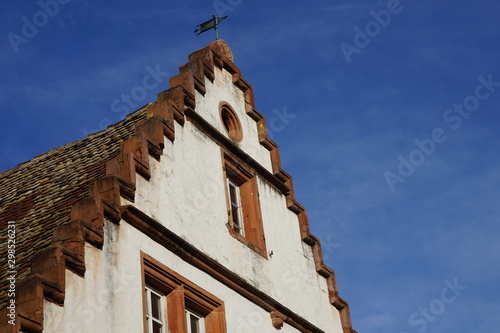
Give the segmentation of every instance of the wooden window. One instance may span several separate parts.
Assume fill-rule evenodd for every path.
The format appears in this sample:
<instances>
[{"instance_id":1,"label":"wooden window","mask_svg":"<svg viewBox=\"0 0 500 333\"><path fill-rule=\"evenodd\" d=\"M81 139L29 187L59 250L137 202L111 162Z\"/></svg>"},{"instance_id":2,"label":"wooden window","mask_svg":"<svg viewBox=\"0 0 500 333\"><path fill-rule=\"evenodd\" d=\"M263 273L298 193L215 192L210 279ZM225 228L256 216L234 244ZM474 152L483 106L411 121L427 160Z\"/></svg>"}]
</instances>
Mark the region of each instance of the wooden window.
<instances>
[{"instance_id":1,"label":"wooden window","mask_svg":"<svg viewBox=\"0 0 500 333\"><path fill-rule=\"evenodd\" d=\"M148 293L144 293L145 316L145 332L162 333L227 333L226 326L224 304L222 301L182 276L142 252L142 263L145 288L155 292L152 295L159 296L161 305L164 310L159 310L167 318L162 323L164 327L164 331L151 331L149 327L152 320L153 309L148 309Z\"/></svg>"},{"instance_id":2,"label":"wooden window","mask_svg":"<svg viewBox=\"0 0 500 333\"><path fill-rule=\"evenodd\" d=\"M243 220L242 212L241 199L240 186L235 183L232 179L226 177L227 181L229 201L229 209L228 213L229 217L229 223L232 228L239 234L244 235Z\"/></svg>"},{"instance_id":3,"label":"wooden window","mask_svg":"<svg viewBox=\"0 0 500 333\"><path fill-rule=\"evenodd\" d=\"M188 309L186 311L187 332L188 333L205 333L204 322L203 317L199 315L194 313Z\"/></svg>"},{"instance_id":4,"label":"wooden window","mask_svg":"<svg viewBox=\"0 0 500 333\"><path fill-rule=\"evenodd\" d=\"M227 213L228 219L227 224L230 234L241 242L245 244L256 252L267 258L266 248L259 199L256 177L241 161L239 162L223 151L224 175L225 173Z\"/></svg>"},{"instance_id":5,"label":"wooden window","mask_svg":"<svg viewBox=\"0 0 500 333\"><path fill-rule=\"evenodd\" d=\"M165 301L164 296L151 289L148 285L145 289L146 309L147 333L165 333Z\"/></svg>"}]
</instances>

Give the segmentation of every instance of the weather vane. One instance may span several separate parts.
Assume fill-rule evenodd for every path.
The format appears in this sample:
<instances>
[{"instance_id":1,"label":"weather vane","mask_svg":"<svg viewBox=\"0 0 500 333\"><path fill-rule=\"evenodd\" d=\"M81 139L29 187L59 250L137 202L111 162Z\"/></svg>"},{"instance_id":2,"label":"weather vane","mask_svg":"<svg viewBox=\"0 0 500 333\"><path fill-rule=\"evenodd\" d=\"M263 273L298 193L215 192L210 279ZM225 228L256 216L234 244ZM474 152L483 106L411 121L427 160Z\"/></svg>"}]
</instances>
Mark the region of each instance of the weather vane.
<instances>
[{"instance_id":1,"label":"weather vane","mask_svg":"<svg viewBox=\"0 0 500 333\"><path fill-rule=\"evenodd\" d=\"M211 19L205 22L198 25L197 26L198 28L194 31L198 37L201 33L213 29L215 29L216 35L216 40L220 39L219 38L218 33L218 24L224 20L227 16L222 17L218 17L214 14Z\"/></svg>"}]
</instances>

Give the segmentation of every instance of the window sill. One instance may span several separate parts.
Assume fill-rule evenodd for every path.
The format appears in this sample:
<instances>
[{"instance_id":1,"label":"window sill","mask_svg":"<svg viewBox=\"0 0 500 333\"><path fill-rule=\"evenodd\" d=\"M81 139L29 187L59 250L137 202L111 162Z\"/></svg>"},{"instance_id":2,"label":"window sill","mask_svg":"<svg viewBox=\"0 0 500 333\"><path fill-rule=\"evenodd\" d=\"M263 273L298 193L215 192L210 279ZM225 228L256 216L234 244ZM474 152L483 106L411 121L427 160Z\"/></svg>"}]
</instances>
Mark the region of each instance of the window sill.
<instances>
[{"instance_id":1,"label":"window sill","mask_svg":"<svg viewBox=\"0 0 500 333\"><path fill-rule=\"evenodd\" d=\"M266 249L263 249L257 246L251 242L246 238L237 232L230 226L228 225L227 227L230 235L232 236L239 241L244 244L255 252L260 255L265 259L268 260L268 257Z\"/></svg>"}]
</instances>

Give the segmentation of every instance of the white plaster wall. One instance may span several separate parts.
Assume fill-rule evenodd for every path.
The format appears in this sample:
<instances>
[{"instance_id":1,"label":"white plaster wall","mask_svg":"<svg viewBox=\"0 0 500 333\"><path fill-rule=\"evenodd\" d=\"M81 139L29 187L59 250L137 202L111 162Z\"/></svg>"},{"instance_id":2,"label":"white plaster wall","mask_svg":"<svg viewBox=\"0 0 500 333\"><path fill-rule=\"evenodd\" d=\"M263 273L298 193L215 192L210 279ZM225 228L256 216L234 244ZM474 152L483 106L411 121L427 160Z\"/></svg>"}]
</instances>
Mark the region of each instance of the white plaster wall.
<instances>
[{"instance_id":1,"label":"white plaster wall","mask_svg":"<svg viewBox=\"0 0 500 333\"><path fill-rule=\"evenodd\" d=\"M142 289L142 279L140 265L140 250L144 252L224 301L225 305L227 326L230 333L275 333L270 314L204 273L186 263L160 245L153 242L146 236L133 227L124 222L118 227L106 221L106 229L113 237L107 237L102 251L88 245L85 252L87 269L84 279L67 270L66 300L63 308L50 302L45 301L44 324L44 333L58 333L63 332L80 333L143 332ZM295 333L300 332L286 324L280 332Z\"/></svg>"},{"instance_id":2,"label":"white plaster wall","mask_svg":"<svg viewBox=\"0 0 500 333\"><path fill-rule=\"evenodd\" d=\"M142 332L143 322L142 313L142 292L140 276L141 268L139 260L134 260L137 256L135 246L127 246L128 239L123 239L123 232L125 228L119 227L110 222L105 221L105 238L102 251L86 243L85 248L85 256L86 272L83 278L66 269L66 289L64 306L62 307L44 300L44 333L70 333Z\"/></svg>"},{"instance_id":3,"label":"white plaster wall","mask_svg":"<svg viewBox=\"0 0 500 333\"><path fill-rule=\"evenodd\" d=\"M207 121L224 135L229 138L224 128L220 118L219 105L221 101L227 102L233 108L239 119L242 125L243 137L242 141L236 144L249 155L267 169L272 172L271 161L269 151L259 144L257 123L251 117L246 114L245 107L244 96L243 92L232 83L232 75L224 69L219 69L215 66L215 79L213 83L205 77L206 92L205 97L196 91L196 111Z\"/></svg>"},{"instance_id":4,"label":"white plaster wall","mask_svg":"<svg viewBox=\"0 0 500 333\"><path fill-rule=\"evenodd\" d=\"M273 251L273 255L269 260L272 288L269 293L282 303L319 327L333 333L331 329L336 323L340 323L338 311L329 304L327 281L316 272L312 251L310 246L301 241L298 216L287 208L285 198L264 181L259 178L259 194L268 251Z\"/></svg>"},{"instance_id":5,"label":"white plaster wall","mask_svg":"<svg viewBox=\"0 0 500 333\"><path fill-rule=\"evenodd\" d=\"M245 276L257 286L264 290L272 289L269 279L262 277L268 267L264 262L262 257L234 238L229 234L226 226L227 220L225 189L225 183L222 167L222 157L220 148L199 131L188 121L183 127L176 125L176 139L174 145L167 142L160 162L150 157L151 177L149 182L140 177L137 178L135 206L152 217L211 257L241 276Z\"/></svg>"},{"instance_id":6,"label":"white plaster wall","mask_svg":"<svg viewBox=\"0 0 500 333\"><path fill-rule=\"evenodd\" d=\"M138 176L135 202L134 205L199 249L255 286L278 300L284 305L327 332L336 332L331 328L337 326L341 332L338 311L329 304L326 280L316 273L311 248L301 241L298 217L286 207L285 197L258 177L259 194L267 249L274 252L268 261L230 235L226 226L227 220L226 203L221 151L219 147L187 121L184 127L176 124L176 138L173 144L167 141L160 163L150 157L151 180L147 181Z\"/></svg>"}]
</instances>

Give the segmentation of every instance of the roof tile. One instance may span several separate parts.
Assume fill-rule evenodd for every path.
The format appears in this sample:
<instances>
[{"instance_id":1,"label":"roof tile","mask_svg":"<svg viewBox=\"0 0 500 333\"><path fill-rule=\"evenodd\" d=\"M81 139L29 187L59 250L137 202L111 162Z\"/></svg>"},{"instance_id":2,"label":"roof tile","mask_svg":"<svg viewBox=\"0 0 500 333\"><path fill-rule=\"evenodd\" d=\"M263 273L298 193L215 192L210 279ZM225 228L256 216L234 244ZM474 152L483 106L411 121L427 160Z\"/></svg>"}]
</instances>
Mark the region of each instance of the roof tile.
<instances>
[{"instance_id":1,"label":"roof tile","mask_svg":"<svg viewBox=\"0 0 500 333\"><path fill-rule=\"evenodd\" d=\"M6 244L7 235L6 228L8 221L16 221L16 258L17 280L21 280L29 274L30 260L34 254L39 252L48 247L52 244L52 233L54 228L71 220L71 204L88 195L89 185L98 178L104 176L106 172L105 162L118 154L123 141L135 135L135 123L146 118L146 106L128 115L124 120L116 124L109 126L106 130L90 135L86 138L53 149L46 153L35 157L29 161L22 163L12 169L0 172L0 244ZM2 296L7 292L6 268L8 258L4 255L0 255L0 308L4 307L7 298Z\"/></svg>"}]
</instances>

